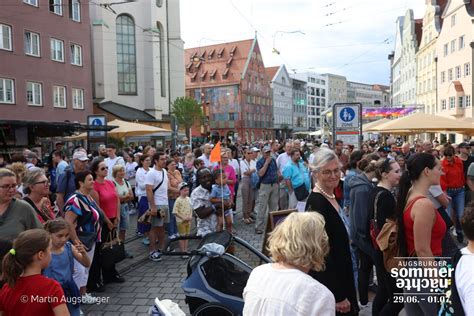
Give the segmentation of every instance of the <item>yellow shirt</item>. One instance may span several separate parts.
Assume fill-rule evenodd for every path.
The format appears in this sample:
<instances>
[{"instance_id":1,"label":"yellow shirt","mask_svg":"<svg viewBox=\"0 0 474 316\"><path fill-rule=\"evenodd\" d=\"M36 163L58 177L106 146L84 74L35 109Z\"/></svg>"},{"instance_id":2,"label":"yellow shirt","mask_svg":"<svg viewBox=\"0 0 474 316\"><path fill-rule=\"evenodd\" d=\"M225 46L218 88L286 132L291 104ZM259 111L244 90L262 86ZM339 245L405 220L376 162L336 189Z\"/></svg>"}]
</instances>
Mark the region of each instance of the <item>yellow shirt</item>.
<instances>
[{"instance_id":1,"label":"yellow shirt","mask_svg":"<svg viewBox=\"0 0 474 316\"><path fill-rule=\"evenodd\" d=\"M176 223L180 223L184 221L180 218L184 218L191 217L192 215L191 199L188 197L182 198L181 196L176 199L173 210L173 214L178 215L177 217L176 215Z\"/></svg>"}]
</instances>

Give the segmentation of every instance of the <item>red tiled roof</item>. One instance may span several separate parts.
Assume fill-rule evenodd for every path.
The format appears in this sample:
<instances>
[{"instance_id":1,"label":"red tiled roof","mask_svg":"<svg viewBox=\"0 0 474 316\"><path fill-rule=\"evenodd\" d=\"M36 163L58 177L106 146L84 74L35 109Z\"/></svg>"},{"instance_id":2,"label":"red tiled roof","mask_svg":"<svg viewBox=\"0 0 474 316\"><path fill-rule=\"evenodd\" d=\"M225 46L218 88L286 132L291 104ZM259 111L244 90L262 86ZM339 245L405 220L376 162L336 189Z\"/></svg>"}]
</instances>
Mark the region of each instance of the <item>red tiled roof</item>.
<instances>
[{"instance_id":1,"label":"red tiled roof","mask_svg":"<svg viewBox=\"0 0 474 316\"><path fill-rule=\"evenodd\" d=\"M212 45L186 49L184 62L187 66L190 62L199 67L190 67L185 69L185 84L186 88L193 88L226 85L240 83L242 74L245 70L245 67L254 39ZM198 75L194 75L197 71ZM204 77L201 76L207 73Z\"/></svg>"},{"instance_id":2,"label":"red tiled roof","mask_svg":"<svg viewBox=\"0 0 474 316\"><path fill-rule=\"evenodd\" d=\"M448 0L437 0L437 4L440 8L439 14L440 22L440 27L442 27L444 20L442 17L445 9L448 2Z\"/></svg>"},{"instance_id":3,"label":"red tiled roof","mask_svg":"<svg viewBox=\"0 0 474 316\"><path fill-rule=\"evenodd\" d=\"M417 41L417 45L420 46L422 38L422 34L423 28L422 30L423 24L423 19L415 19L415 32Z\"/></svg>"},{"instance_id":4,"label":"red tiled roof","mask_svg":"<svg viewBox=\"0 0 474 316\"><path fill-rule=\"evenodd\" d=\"M374 84L373 86L373 90L378 91L385 91L390 89L390 87L388 86L378 84Z\"/></svg>"},{"instance_id":5,"label":"red tiled roof","mask_svg":"<svg viewBox=\"0 0 474 316\"><path fill-rule=\"evenodd\" d=\"M267 76L269 81L272 81L277 72L280 67L281 66L277 66L273 67L267 67L265 68L265 72Z\"/></svg>"}]
</instances>

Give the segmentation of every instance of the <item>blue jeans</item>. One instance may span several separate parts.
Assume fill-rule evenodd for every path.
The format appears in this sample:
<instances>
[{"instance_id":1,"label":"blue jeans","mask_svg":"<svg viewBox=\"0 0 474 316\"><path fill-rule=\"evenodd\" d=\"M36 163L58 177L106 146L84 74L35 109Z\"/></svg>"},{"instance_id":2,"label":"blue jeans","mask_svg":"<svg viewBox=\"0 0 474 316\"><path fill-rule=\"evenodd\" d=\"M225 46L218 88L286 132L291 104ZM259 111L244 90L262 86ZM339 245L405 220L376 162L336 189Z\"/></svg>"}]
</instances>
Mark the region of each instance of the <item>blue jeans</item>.
<instances>
[{"instance_id":1,"label":"blue jeans","mask_svg":"<svg viewBox=\"0 0 474 316\"><path fill-rule=\"evenodd\" d=\"M452 217L454 211L456 215L455 218L455 222L456 232L458 233L462 233L462 229L460 224L460 220L464 212L465 202L465 189L463 188L452 189L448 188L447 191L448 196L452 199L448 207L448 213L450 213Z\"/></svg>"},{"instance_id":2,"label":"blue jeans","mask_svg":"<svg viewBox=\"0 0 474 316\"><path fill-rule=\"evenodd\" d=\"M176 199L169 199L168 201L170 218L169 221L169 223L167 225L167 230L168 236L171 236L176 234L177 232L177 228L175 215L172 213Z\"/></svg>"}]
</instances>

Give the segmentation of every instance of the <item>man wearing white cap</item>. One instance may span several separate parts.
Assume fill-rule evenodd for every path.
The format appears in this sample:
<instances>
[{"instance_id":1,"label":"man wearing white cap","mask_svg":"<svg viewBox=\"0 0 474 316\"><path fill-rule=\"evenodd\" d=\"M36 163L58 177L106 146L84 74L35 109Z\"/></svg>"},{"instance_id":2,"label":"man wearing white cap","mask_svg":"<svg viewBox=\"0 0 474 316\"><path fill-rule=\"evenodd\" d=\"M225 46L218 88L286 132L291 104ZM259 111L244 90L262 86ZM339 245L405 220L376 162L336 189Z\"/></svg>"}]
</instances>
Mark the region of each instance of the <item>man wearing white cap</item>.
<instances>
[{"instance_id":1,"label":"man wearing white cap","mask_svg":"<svg viewBox=\"0 0 474 316\"><path fill-rule=\"evenodd\" d=\"M87 168L87 163L89 159L86 152L82 150L76 150L73 155L73 159L72 164L65 168L64 172L59 176L58 181L56 193L56 203L60 211L61 211L67 198L74 193L76 189L75 184L75 173L78 172L85 171Z\"/></svg>"}]
</instances>

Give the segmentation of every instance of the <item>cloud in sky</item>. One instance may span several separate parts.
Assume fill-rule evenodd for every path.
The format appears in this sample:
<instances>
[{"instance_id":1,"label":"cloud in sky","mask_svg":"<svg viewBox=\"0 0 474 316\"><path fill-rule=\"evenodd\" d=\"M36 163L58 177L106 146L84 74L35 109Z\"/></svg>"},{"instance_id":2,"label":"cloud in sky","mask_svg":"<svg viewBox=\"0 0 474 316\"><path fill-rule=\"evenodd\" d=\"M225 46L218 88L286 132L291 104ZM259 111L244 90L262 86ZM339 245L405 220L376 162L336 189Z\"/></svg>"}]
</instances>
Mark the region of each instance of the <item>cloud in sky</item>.
<instances>
[{"instance_id":1,"label":"cloud in sky","mask_svg":"<svg viewBox=\"0 0 474 316\"><path fill-rule=\"evenodd\" d=\"M370 83L388 84L390 71L388 55L394 48L395 22L398 16L404 16L407 9L414 9L415 18L422 18L425 10L425 0L198 0L180 0L181 14L182 37L185 42L185 48L195 47L253 38L256 30L265 66L287 65L287 69L295 69L299 72L312 71L322 73L328 72L347 76L348 80ZM281 33L276 31L303 31L305 35L297 33L291 34ZM272 53L273 43L275 48L282 54Z\"/></svg>"}]
</instances>

